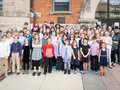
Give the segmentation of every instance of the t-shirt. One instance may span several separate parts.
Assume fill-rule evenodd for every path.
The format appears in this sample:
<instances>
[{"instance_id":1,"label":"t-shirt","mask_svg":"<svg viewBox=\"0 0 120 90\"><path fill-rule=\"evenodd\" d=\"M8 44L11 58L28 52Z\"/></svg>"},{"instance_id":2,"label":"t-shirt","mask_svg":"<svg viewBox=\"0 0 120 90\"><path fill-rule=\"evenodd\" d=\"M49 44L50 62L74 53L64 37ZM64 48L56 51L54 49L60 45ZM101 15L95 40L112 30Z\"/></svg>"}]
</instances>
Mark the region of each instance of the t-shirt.
<instances>
[{"instance_id":1,"label":"t-shirt","mask_svg":"<svg viewBox=\"0 0 120 90\"><path fill-rule=\"evenodd\" d=\"M88 52L90 48L90 46L88 45L83 45L81 46L83 54L86 55Z\"/></svg>"}]
</instances>

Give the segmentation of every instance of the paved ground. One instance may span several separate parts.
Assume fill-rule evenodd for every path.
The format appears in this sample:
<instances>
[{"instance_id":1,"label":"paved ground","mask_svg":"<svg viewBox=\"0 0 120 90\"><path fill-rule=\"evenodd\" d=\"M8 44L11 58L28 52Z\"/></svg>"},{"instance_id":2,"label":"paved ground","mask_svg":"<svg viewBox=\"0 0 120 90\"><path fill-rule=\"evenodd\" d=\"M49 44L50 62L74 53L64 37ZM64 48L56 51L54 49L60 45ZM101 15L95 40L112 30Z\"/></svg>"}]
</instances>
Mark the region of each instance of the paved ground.
<instances>
[{"instance_id":1,"label":"paved ground","mask_svg":"<svg viewBox=\"0 0 120 90\"><path fill-rule=\"evenodd\" d=\"M105 77L101 77L98 75L91 74L90 71L88 74L84 74L82 75L78 73L77 74L73 74L73 73L70 75L64 75L63 72L55 72L55 71L51 74L44 75L38 76L32 76L31 74L27 75L24 75L20 74L19 76L15 75L11 75L9 76L1 82L0 83L0 90L120 90L120 66L118 65L112 69L110 69L108 68L106 72L107 72Z\"/></svg>"}]
</instances>

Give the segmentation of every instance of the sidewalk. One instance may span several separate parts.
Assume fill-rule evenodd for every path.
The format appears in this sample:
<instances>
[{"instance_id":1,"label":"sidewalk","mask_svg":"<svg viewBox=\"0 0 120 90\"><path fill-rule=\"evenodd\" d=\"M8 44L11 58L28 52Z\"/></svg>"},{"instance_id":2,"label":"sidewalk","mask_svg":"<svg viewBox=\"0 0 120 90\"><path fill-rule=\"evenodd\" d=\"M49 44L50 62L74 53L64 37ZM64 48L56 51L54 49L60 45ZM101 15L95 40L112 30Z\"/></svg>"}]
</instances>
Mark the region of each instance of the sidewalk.
<instances>
[{"instance_id":1,"label":"sidewalk","mask_svg":"<svg viewBox=\"0 0 120 90\"><path fill-rule=\"evenodd\" d=\"M16 76L18 75L13 75L9 76L0 83L0 90L83 90L82 79L80 74L79 73L77 74L73 74L73 73L70 75L64 75L64 73L62 72L54 72L51 74L44 75L38 76L32 76L32 74L26 75L20 74L22 75Z\"/></svg>"}]
</instances>

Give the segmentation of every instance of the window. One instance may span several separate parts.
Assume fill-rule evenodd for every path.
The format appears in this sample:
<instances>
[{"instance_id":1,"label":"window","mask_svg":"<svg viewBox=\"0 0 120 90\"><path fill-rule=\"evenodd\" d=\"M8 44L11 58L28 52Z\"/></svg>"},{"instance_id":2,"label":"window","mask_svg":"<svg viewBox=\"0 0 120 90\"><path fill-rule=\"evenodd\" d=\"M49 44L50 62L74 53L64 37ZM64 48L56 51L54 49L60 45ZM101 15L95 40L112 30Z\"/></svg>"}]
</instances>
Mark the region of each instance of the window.
<instances>
[{"instance_id":1,"label":"window","mask_svg":"<svg viewBox=\"0 0 120 90\"><path fill-rule=\"evenodd\" d=\"M57 20L59 24L65 24L65 17L58 17L57 19L59 20Z\"/></svg>"},{"instance_id":2,"label":"window","mask_svg":"<svg viewBox=\"0 0 120 90\"><path fill-rule=\"evenodd\" d=\"M0 0L0 11L4 10L3 9L3 0Z\"/></svg>"},{"instance_id":3,"label":"window","mask_svg":"<svg viewBox=\"0 0 120 90\"><path fill-rule=\"evenodd\" d=\"M54 0L54 11L70 11L70 0Z\"/></svg>"}]
</instances>

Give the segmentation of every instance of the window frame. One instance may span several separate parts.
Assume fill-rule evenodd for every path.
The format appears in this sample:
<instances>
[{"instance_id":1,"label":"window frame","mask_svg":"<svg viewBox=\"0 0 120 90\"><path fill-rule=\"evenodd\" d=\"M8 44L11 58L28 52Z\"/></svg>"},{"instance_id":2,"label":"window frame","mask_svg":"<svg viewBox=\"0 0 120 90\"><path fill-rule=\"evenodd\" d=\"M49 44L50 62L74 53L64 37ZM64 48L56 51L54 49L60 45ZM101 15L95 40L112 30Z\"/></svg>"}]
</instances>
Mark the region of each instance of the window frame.
<instances>
[{"instance_id":1,"label":"window frame","mask_svg":"<svg viewBox=\"0 0 120 90\"><path fill-rule=\"evenodd\" d=\"M2 2L0 5L2 5L1 7L2 9L0 11L1 13L3 11L3 0L0 0L0 2Z\"/></svg>"},{"instance_id":2,"label":"window frame","mask_svg":"<svg viewBox=\"0 0 120 90\"><path fill-rule=\"evenodd\" d=\"M71 0L69 0L69 11L55 11L55 0L52 0L53 2L52 8L53 6L52 10L53 9L51 13L52 14L72 14L71 7Z\"/></svg>"}]
</instances>

